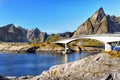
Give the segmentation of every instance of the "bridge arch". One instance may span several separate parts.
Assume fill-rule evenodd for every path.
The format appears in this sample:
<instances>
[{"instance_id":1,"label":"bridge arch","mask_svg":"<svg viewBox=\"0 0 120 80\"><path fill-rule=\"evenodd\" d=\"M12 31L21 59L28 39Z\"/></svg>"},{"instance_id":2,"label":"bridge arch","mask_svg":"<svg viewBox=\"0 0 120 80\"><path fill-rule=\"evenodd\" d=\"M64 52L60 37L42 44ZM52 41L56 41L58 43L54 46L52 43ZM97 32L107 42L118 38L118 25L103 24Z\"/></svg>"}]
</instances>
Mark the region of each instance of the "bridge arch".
<instances>
[{"instance_id":1,"label":"bridge arch","mask_svg":"<svg viewBox=\"0 0 120 80\"><path fill-rule=\"evenodd\" d=\"M81 39L93 39L103 42L105 45L105 51L108 51L106 52L111 51L112 51L112 47L110 43L113 42L115 42L120 41L120 34L98 34L100 35L96 34L98 35L88 35L80 36L76 38L72 38L61 40L54 42L55 43L60 43L65 44L65 53L66 53L68 48L67 45L69 43L76 40Z\"/></svg>"}]
</instances>

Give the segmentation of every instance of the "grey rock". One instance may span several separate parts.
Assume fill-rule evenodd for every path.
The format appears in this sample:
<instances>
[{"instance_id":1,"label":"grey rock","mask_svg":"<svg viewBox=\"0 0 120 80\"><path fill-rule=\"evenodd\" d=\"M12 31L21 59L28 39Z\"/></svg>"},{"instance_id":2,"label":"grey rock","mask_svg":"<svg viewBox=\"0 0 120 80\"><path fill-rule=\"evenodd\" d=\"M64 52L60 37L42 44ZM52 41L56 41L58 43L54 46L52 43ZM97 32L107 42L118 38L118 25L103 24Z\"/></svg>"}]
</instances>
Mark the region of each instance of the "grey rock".
<instances>
[{"instance_id":1,"label":"grey rock","mask_svg":"<svg viewBox=\"0 0 120 80\"><path fill-rule=\"evenodd\" d=\"M47 39L49 35L45 32L41 32L39 36L40 38L40 42L45 42Z\"/></svg>"},{"instance_id":2,"label":"grey rock","mask_svg":"<svg viewBox=\"0 0 120 80\"><path fill-rule=\"evenodd\" d=\"M37 28L33 30L28 30L27 37L28 40L31 41L35 39L39 39L40 30Z\"/></svg>"}]
</instances>

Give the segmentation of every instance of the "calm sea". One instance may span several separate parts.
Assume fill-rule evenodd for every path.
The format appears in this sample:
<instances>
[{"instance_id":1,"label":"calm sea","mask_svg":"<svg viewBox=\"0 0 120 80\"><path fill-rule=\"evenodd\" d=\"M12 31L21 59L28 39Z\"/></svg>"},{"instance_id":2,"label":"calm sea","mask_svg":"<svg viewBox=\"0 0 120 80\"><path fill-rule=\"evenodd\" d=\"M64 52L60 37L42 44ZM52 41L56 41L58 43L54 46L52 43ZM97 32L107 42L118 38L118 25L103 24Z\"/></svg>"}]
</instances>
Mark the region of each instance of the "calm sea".
<instances>
[{"instance_id":1,"label":"calm sea","mask_svg":"<svg viewBox=\"0 0 120 80\"><path fill-rule=\"evenodd\" d=\"M51 53L47 54L49 53L33 54L35 53L31 54L14 54L0 53L0 75L7 76L19 76L34 75L34 76L37 75L41 74L43 71L48 70L49 70L49 69L51 66L65 63L77 60L94 53L86 52L82 52L80 53L74 53L63 55L65 54L55 54Z\"/></svg>"}]
</instances>

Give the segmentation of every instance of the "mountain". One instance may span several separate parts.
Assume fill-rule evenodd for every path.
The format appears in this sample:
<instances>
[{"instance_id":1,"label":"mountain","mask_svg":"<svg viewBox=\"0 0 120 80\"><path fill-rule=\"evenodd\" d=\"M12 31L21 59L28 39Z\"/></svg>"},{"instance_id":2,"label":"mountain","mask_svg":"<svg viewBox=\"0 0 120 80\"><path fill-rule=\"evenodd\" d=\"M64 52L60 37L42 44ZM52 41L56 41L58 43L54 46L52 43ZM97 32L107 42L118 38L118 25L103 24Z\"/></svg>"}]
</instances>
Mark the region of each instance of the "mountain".
<instances>
[{"instance_id":1,"label":"mountain","mask_svg":"<svg viewBox=\"0 0 120 80\"><path fill-rule=\"evenodd\" d=\"M36 28L33 30L34 29L28 30L27 35L28 42L29 41L31 41L35 39L39 39L39 36L41 32L38 28Z\"/></svg>"},{"instance_id":2,"label":"mountain","mask_svg":"<svg viewBox=\"0 0 120 80\"><path fill-rule=\"evenodd\" d=\"M13 25L14 24L10 24L2 27L0 27L0 41L9 42L27 42L28 41L25 34L26 34L27 31L22 28L18 27L18 28Z\"/></svg>"},{"instance_id":3,"label":"mountain","mask_svg":"<svg viewBox=\"0 0 120 80\"><path fill-rule=\"evenodd\" d=\"M41 32L38 28L32 29L28 29L28 30L23 28L19 26L15 26L14 24L8 24L8 25L0 27L0 41L5 42L49 42L54 41L65 38L70 38L71 37L73 33L69 32L54 34L50 34L50 35L45 32Z\"/></svg>"},{"instance_id":4,"label":"mountain","mask_svg":"<svg viewBox=\"0 0 120 80\"><path fill-rule=\"evenodd\" d=\"M91 17L87 19L84 23L80 25L74 33L72 37L75 37L86 34L86 35L89 34L96 34L111 33L120 32L120 17L118 17L107 15L105 14L103 8L102 7L96 11Z\"/></svg>"},{"instance_id":5,"label":"mountain","mask_svg":"<svg viewBox=\"0 0 120 80\"><path fill-rule=\"evenodd\" d=\"M41 32L39 36L40 40L39 41L41 42L45 42L49 36L46 32Z\"/></svg>"},{"instance_id":6,"label":"mountain","mask_svg":"<svg viewBox=\"0 0 120 80\"><path fill-rule=\"evenodd\" d=\"M8 24L8 25L0 27L0 41L5 42L33 42L37 40L39 42L44 42L46 39L48 35L47 33L42 32L37 28L29 30L23 28L19 26L15 26L14 24Z\"/></svg>"},{"instance_id":7,"label":"mountain","mask_svg":"<svg viewBox=\"0 0 120 80\"><path fill-rule=\"evenodd\" d=\"M5 26L0 27L0 41L5 42L52 42L58 40L67 38L76 37L81 35L96 34L111 33L115 33L120 32L120 17L117 17L113 15L112 16L108 15L106 15L102 7L99 9L90 17L82 24L78 27L76 31L72 32L59 33L55 34L47 34L46 32L42 32L37 28L33 29L29 29L29 30L23 28L19 26L16 27L14 24L9 24Z\"/></svg>"}]
</instances>

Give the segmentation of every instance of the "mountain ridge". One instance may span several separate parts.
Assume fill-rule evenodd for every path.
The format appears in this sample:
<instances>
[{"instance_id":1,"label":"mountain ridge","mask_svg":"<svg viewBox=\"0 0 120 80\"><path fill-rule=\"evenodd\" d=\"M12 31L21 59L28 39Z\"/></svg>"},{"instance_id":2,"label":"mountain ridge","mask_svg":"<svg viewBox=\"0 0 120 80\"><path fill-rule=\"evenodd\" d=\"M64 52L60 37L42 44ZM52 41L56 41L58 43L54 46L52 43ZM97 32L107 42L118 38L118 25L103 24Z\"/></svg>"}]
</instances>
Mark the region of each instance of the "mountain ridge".
<instances>
[{"instance_id":1,"label":"mountain ridge","mask_svg":"<svg viewBox=\"0 0 120 80\"><path fill-rule=\"evenodd\" d=\"M0 41L5 42L52 42L58 40L67 38L76 37L81 35L96 34L114 33L120 32L120 17L117 17L113 15L112 16L108 15L106 15L103 8L102 7L98 9L95 13L79 26L78 27L74 32L68 32L52 34L49 34L45 32L40 31L38 28L32 29L27 29L23 28L20 26L16 26L13 24L9 24L5 26L0 27Z\"/></svg>"},{"instance_id":2,"label":"mountain ridge","mask_svg":"<svg viewBox=\"0 0 120 80\"><path fill-rule=\"evenodd\" d=\"M58 36L60 40L61 37L62 38L70 38L72 36L71 33L67 32L65 33L51 34L49 34L45 32L41 32L38 28L32 29L27 29L23 28L20 26L16 26L14 24L10 24L0 27L0 41L3 42L38 42L36 43L41 42L46 42L47 41L48 42L53 41L49 39L57 40ZM57 35L59 34L59 36Z\"/></svg>"}]
</instances>

